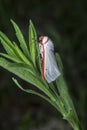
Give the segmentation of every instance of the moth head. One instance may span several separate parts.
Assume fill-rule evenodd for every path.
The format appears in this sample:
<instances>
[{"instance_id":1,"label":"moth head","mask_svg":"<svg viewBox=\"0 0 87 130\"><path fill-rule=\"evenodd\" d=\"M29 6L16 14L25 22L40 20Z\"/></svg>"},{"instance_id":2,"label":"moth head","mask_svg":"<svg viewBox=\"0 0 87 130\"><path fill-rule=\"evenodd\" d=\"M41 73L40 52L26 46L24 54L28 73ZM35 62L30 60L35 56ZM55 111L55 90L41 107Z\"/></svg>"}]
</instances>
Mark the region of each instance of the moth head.
<instances>
[{"instance_id":1,"label":"moth head","mask_svg":"<svg viewBox=\"0 0 87 130\"><path fill-rule=\"evenodd\" d=\"M48 43L49 38L46 36L40 36L39 39L40 44L44 44Z\"/></svg>"}]
</instances>

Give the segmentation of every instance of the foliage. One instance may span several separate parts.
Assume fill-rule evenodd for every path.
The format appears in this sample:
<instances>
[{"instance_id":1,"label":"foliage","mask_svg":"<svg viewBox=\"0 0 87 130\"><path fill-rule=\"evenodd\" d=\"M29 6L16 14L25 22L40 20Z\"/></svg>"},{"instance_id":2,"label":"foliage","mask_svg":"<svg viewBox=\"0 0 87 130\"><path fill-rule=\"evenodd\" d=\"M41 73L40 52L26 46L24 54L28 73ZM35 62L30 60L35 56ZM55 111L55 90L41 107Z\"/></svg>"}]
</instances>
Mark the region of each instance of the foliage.
<instances>
[{"instance_id":1,"label":"foliage","mask_svg":"<svg viewBox=\"0 0 87 130\"><path fill-rule=\"evenodd\" d=\"M66 83L64 79L63 72L63 68L62 64L61 59L58 53L56 54L56 58L61 74L61 76L57 78L58 79L54 82L49 84L45 81L44 80L41 75L41 63L39 51L39 46L37 40L37 36L36 31L30 19L29 32L29 37L28 46L21 31L16 23L12 20L11 21L12 23L16 33L17 38L20 44L20 49L18 46L15 42L11 42L8 38L4 33L0 32L0 39L3 46L6 52L7 53L0 53L1 57L0 58L0 66L9 71L13 73L22 79L34 85L40 90L43 92L41 93L36 91L32 89L26 89L21 86L16 79L13 78L13 80L20 89L28 93L31 93L39 96L48 101L52 105L62 114L64 119L68 121L70 123L74 130L81 130L78 118L75 110L71 99L69 95Z\"/></svg>"}]
</instances>

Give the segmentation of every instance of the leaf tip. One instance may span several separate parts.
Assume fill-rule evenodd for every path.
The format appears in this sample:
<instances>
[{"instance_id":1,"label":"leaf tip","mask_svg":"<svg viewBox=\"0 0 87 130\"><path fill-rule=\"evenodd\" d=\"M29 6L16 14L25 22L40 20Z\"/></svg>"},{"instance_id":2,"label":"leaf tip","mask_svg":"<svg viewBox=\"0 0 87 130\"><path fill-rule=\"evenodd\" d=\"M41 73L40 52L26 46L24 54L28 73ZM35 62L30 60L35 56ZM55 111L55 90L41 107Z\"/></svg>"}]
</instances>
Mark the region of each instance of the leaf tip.
<instances>
[{"instance_id":1,"label":"leaf tip","mask_svg":"<svg viewBox=\"0 0 87 130\"><path fill-rule=\"evenodd\" d=\"M17 26L15 22L13 21L15 20L10 19L11 22L14 27Z\"/></svg>"},{"instance_id":2,"label":"leaf tip","mask_svg":"<svg viewBox=\"0 0 87 130\"><path fill-rule=\"evenodd\" d=\"M32 20L31 19L29 20L30 24L32 24Z\"/></svg>"},{"instance_id":3,"label":"leaf tip","mask_svg":"<svg viewBox=\"0 0 87 130\"><path fill-rule=\"evenodd\" d=\"M29 20L30 26L34 27L32 20L31 19Z\"/></svg>"},{"instance_id":4,"label":"leaf tip","mask_svg":"<svg viewBox=\"0 0 87 130\"><path fill-rule=\"evenodd\" d=\"M13 25L14 22L11 18L10 20Z\"/></svg>"}]
</instances>

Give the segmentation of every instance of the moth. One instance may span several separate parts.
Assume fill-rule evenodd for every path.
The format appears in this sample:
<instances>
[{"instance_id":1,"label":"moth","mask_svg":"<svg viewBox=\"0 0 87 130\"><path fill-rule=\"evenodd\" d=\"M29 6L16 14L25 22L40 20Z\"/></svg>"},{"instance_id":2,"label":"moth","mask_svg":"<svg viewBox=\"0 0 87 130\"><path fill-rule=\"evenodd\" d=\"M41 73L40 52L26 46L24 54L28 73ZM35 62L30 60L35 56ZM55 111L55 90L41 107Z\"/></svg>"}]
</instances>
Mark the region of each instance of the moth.
<instances>
[{"instance_id":1,"label":"moth","mask_svg":"<svg viewBox=\"0 0 87 130\"><path fill-rule=\"evenodd\" d=\"M41 69L42 73L42 76L46 82L47 81L49 83L50 83L55 80L56 80L57 77L60 76L60 72L58 67L56 61L54 53L54 47L53 43L50 38L49 38L46 36L40 36L39 39L39 46L42 62L42 71Z\"/></svg>"}]
</instances>

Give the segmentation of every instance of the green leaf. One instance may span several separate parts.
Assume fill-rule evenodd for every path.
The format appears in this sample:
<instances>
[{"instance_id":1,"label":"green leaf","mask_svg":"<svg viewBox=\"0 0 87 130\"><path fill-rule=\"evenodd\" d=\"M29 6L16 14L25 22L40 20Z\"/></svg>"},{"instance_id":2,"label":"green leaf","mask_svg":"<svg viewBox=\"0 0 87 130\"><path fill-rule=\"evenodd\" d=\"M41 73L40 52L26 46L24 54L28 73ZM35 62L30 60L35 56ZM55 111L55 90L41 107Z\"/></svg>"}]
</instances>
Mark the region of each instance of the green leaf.
<instances>
[{"instance_id":1,"label":"green leaf","mask_svg":"<svg viewBox=\"0 0 87 130\"><path fill-rule=\"evenodd\" d=\"M14 57L13 57L9 55L4 53L0 53L0 55L14 62L19 63L24 63L17 57L18 58Z\"/></svg>"},{"instance_id":2,"label":"green leaf","mask_svg":"<svg viewBox=\"0 0 87 130\"><path fill-rule=\"evenodd\" d=\"M35 39L37 39L37 34L34 26L31 20L30 19L30 24L32 27Z\"/></svg>"},{"instance_id":3,"label":"green leaf","mask_svg":"<svg viewBox=\"0 0 87 130\"><path fill-rule=\"evenodd\" d=\"M4 33L0 32L0 39L3 46L7 53L11 56L12 56L16 57L15 52L14 45L12 43Z\"/></svg>"},{"instance_id":4,"label":"green leaf","mask_svg":"<svg viewBox=\"0 0 87 130\"><path fill-rule=\"evenodd\" d=\"M10 72L14 73L16 75L22 79L28 82L29 83L33 84L34 85L43 92L49 97L50 97L53 102L55 102L55 99L53 95L52 96L52 92L51 94L50 91L48 90L50 90L47 84L44 84L44 83L42 79L38 74L39 73L35 73L33 69L32 71L31 68L27 68L25 64L25 66L23 65L8 62L6 59L2 58L0 58L0 66L9 71Z\"/></svg>"},{"instance_id":5,"label":"green leaf","mask_svg":"<svg viewBox=\"0 0 87 130\"><path fill-rule=\"evenodd\" d=\"M16 33L16 35L19 41L21 47L25 55L30 58L29 53L29 51L27 47L26 42L20 29L16 23L12 20L11 21L12 23Z\"/></svg>"},{"instance_id":6,"label":"green leaf","mask_svg":"<svg viewBox=\"0 0 87 130\"><path fill-rule=\"evenodd\" d=\"M62 61L59 54L57 53L55 54L58 66L61 73L62 75L63 73L63 66Z\"/></svg>"},{"instance_id":7,"label":"green leaf","mask_svg":"<svg viewBox=\"0 0 87 130\"><path fill-rule=\"evenodd\" d=\"M58 78L57 78L56 82L59 92L61 99L65 106L67 112L70 112L71 108L73 111L73 113L76 120L78 121L78 119L74 106L68 91L67 85L63 76L62 75Z\"/></svg>"},{"instance_id":8,"label":"green leaf","mask_svg":"<svg viewBox=\"0 0 87 130\"><path fill-rule=\"evenodd\" d=\"M21 65L21 66L18 64L11 63L4 59L5 58L0 58L0 66L4 68L5 69L6 69L11 72L18 76L22 79L28 82L29 83L30 83L38 87L41 91L46 92L44 91L48 92L47 88L46 84L45 86L42 80L38 75L39 74L36 74L32 71L35 71L30 68L27 68Z\"/></svg>"},{"instance_id":9,"label":"green leaf","mask_svg":"<svg viewBox=\"0 0 87 130\"><path fill-rule=\"evenodd\" d=\"M30 62L20 49L15 42L13 42L14 44L15 51L17 55L22 61L30 66L32 66L31 60Z\"/></svg>"},{"instance_id":10,"label":"green leaf","mask_svg":"<svg viewBox=\"0 0 87 130\"><path fill-rule=\"evenodd\" d=\"M12 60L11 56L12 57L14 58L12 59L19 59L19 63L20 61L20 60L28 63L29 64L30 64L29 60L26 58L22 52L18 47L15 42L12 43L4 33L0 32L0 40L2 41L2 45L3 45L6 51L9 55L9 56ZM13 45L13 43L14 43L14 44ZM4 54L4 56L5 56L5 55Z\"/></svg>"},{"instance_id":11,"label":"green leaf","mask_svg":"<svg viewBox=\"0 0 87 130\"><path fill-rule=\"evenodd\" d=\"M26 92L29 93L37 95L47 100L48 98L42 95L34 90L28 89L24 89L18 82L15 78L12 78L15 83L21 90Z\"/></svg>"},{"instance_id":12,"label":"green leaf","mask_svg":"<svg viewBox=\"0 0 87 130\"><path fill-rule=\"evenodd\" d=\"M47 101L57 109L59 108L55 105L55 103L50 100L46 95L43 95L39 93L34 90L28 89L24 89L18 82L15 78L12 78L14 82L22 91L32 94L36 95L42 98Z\"/></svg>"},{"instance_id":13,"label":"green leaf","mask_svg":"<svg viewBox=\"0 0 87 130\"><path fill-rule=\"evenodd\" d=\"M34 65L37 66L38 69L41 73L41 63L40 54L39 45L37 41L37 36L36 31L33 24L31 20L30 19L29 33L29 44L30 52Z\"/></svg>"},{"instance_id":14,"label":"green leaf","mask_svg":"<svg viewBox=\"0 0 87 130\"><path fill-rule=\"evenodd\" d=\"M30 22L29 29L29 42L30 54L34 65L36 66L36 44L35 40L36 40L33 30L31 23Z\"/></svg>"},{"instance_id":15,"label":"green leaf","mask_svg":"<svg viewBox=\"0 0 87 130\"><path fill-rule=\"evenodd\" d=\"M67 86L66 88L66 84L64 80L63 76L59 76L61 77L57 78L56 82L59 92L59 93L61 97L64 102L65 105L66 103L66 107L67 111L71 109L71 105L69 104L71 104L69 100L69 96ZM66 99L67 99L67 100L66 101Z\"/></svg>"}]
</instances>

